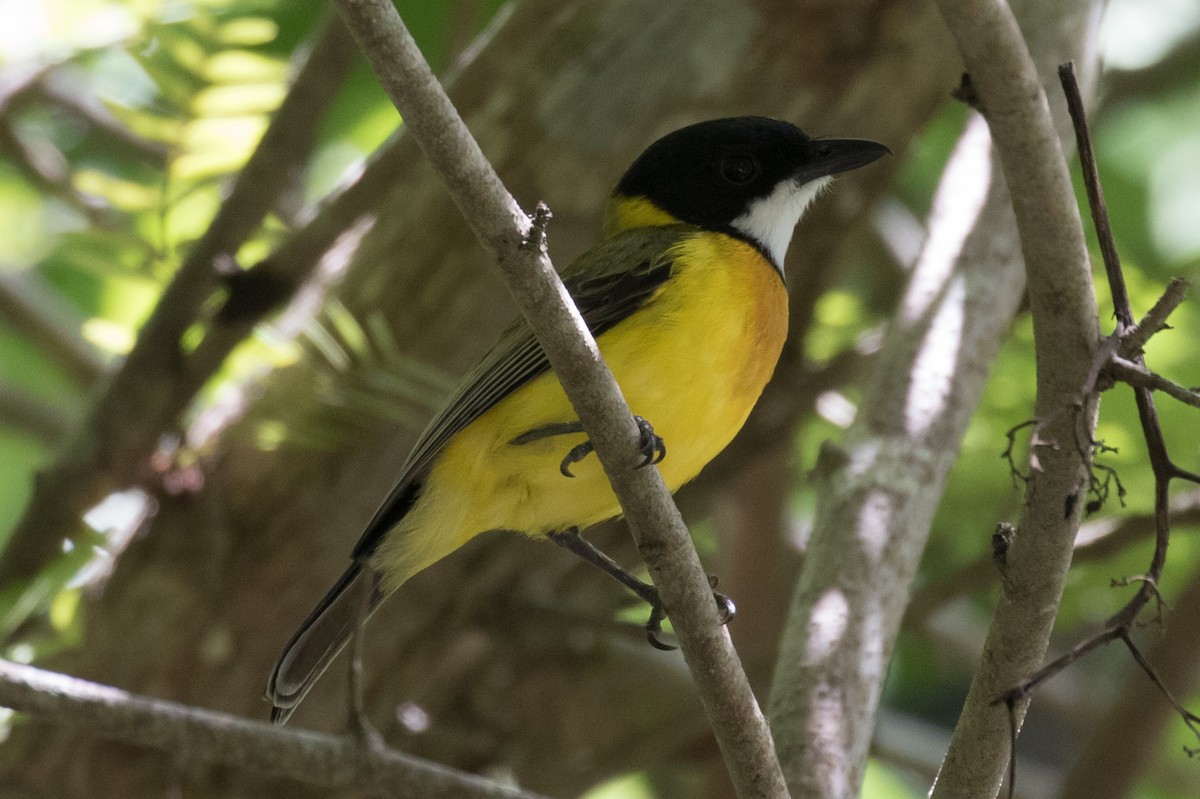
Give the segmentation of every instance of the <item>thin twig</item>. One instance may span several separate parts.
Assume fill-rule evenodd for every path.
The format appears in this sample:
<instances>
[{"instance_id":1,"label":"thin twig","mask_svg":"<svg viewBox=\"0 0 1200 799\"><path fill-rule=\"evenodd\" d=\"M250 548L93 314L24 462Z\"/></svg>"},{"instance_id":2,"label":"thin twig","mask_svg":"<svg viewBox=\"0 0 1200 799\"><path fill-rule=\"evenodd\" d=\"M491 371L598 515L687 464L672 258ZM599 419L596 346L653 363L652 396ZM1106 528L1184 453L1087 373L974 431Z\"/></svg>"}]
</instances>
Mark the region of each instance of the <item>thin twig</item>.
<instances>
[{"instance_id":1,"label":"thin twig","mask_svg":"<svg viewBox=\"0 0 1200 799\"><path fill-rule=\"evenodd\" d=\"M1081 166L1090 209L1112 295L1117 325L1116 335L1121 338L1134 324L1131 302L1129 297L1104 199L1083 100L1074 72L1073 63L1067 63L1059 66L1059 75L1074 128Z\"/></svg>"},{"instance_id":2,"label":"thin twig","mask_svg":"<svg viewBox=\"0 0 1200 799\"><path fill-rule=\"evenodd\" d=\"M1155 685L1158 690L1180 716L1193 733L1200 737L1200 716L1190 711L1179 702L1163 681L1157 671L1148 661L1130 637L1128 630L1124 630L1121 639L1129 650L1134 659Z\"/></svg>"},{"instance_id":3,"label":"thin twig","mask_svg":"<svg viewBox=\"0 0 1200 799\"><path fill-rule=\"evenodd\" d=\"M686 528L657 469L636 469L638 433L631 414L584 323L548 259L540 225L526 215L504 187L432 73L392 4L386 0L339 0L341 11L415 139L442 177L450 195L484 247L495 257L501 274L539 341L590 437L674 625L684 655L693 674L739 797L784 797L788 796L769 730L730 643L728 633L718 623L710 586Z\"/></svg>"},{"instance_id":4,"label":"thin twig","mask_svg":"<svg viewBox=\"0 0 1200 799\"><path fill-rule=\"evenodd\" d=\"M1052 677L1090 652L1120 637L1121 629L1108 629L1079 643L1071 649L1020 683L993 700L994 704L1022 701L1028 699L1034 689L1042 682Z\"/></svg>"},{"instance_id":5,"label":"thin twig","mask_svg":"<svg viewBox=\"0 0 1200 799\"><path fill-rule=\"evenodd\" d=\"M1120 342L1119 353L1122 357L1132 357L1140 353L1149 339L1164 328L1170 315L1185 298L1191 282L1181 277L1176 277L1171 280L1161 296L1151 308L1135 326L1127 332Z\"/></svg>"},{"instance_id":6,"label":"thin twig","mask_svg":"<svg viewBox=\"0 0 1200 799\"><path fill-rule=\"evenodd\" d=\"M1037 430L1039 425L1037 419L1029 419L1015 425L1006 432L1007 445L1000 456L1005 459L1008 465L1013 487L1017 488L1019 484L1026 484L1030 481L1032 474L1037 468L1037 463L1035 447L1040 442L1036 442ZM1031 472L1027 473L1021 472L1015 461L1016 434L1023 429L1029 427L1034 427L1029 446L1031 451L1029 456Z\"/></svg>"},{"instance_id":7,"label":"thin twig","mask_svg":"<svg viewBox=\"0 0 1200 799\"><path fill-rule=\"evenodd\" d=\"M0 706L24 712L43 720L72 726L98 737L165 751L180 763L219 763L330 788L348 789L402 799L539 799L535 795L391 750L378 751L361 745L352 737L328 735L238 718L227 714L138 695L29 666L0 660Z\"/></svg>"},{"instance_id":8,"label":"thin twig","mask_svg":"<svg viewBox=\"0 0 1200 799\"><path fill-rule=\"evenodd\" d=\"M1169 484L1172 478L1181 476L1180 469L1171 462L1150 387L1132 384L1137 404L1140 422L1155 480L1155 547L1151 562L1145 573L1132 581L1140 584L1133 598L1106 623L1104 630L1079 643L1066 654L1040 669L1004 694L1002 698L1025 697L1041 682L1057 674L1076 660L1096 648L1117 639L1123 640L1141 667L1147 672L1190 727L1194 728L1196 716L1180 706L1129 639L1130 629L1150 600L1162 601L1158 589L1165 563L1170 533ZM1133 313L1103 200L1082 99L1072 65L1068 63L1059 68L1060 78L1075 128L1087 191L1115 306L1116 329L1111 340L1120 340L1134 327ZM1148 375L1142 355L1138 352L1122 369ZM1124 361L1114 356L1113 362Z\"/></svg>"},{"instance_id":9,"label":"thin twig","mask_svg":"<svg viewBox=\"0 0 1200 799\"><path fill-rule=\"evenodd\" d=\"M947 604L957 598L981 591L990 584L994 569L993 559L989 553L981 555L968 563L930 581L916 590L909 605L904 622L905 629L915 631L921 629L931 617ZM1120 519L1106 518L1090 522L1081 528L1072 559L1073 564L1094 562L1120 554L1155 532L1156 516L1151 513L1128 516ZM1200 491L1191 491L1176 496L1170 508L1172 526L1194 526L1200 524Z\"/></svg>"},{"instance_id":10,"label":"thin twig","mask_svg":"<svg viewBox=\"0 0 1200 799\"><path fill-rule=\"evenodd\" d=\"M1192 407L1200 408L1200 392L1181 386L1154 372L1149 371L1144 365L1115 355L1108 363L1107 370L1113 378L1137 388L1161 392Z\"/></svg>"}]
</instances>

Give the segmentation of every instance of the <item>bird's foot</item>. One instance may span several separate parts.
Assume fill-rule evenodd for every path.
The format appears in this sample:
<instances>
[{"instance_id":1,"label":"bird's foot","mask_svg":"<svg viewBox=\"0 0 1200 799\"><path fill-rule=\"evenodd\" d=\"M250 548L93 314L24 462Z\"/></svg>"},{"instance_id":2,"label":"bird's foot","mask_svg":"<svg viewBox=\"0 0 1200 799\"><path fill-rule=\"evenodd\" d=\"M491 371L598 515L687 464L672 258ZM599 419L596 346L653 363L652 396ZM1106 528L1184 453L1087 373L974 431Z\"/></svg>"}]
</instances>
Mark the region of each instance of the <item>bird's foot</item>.
<instances>
[{"instance_id":1,"label":"bird's foot","mask_svg":"<svg viewBox=\"0 0 1200 799\"><path fill-rule=\"evenodd\" d=\"M662 622L668 617L663 607L656 588L648 585L649 591L643 597L651 606L651 614L645 626L647 640L654 648L665 651L676 650L676 646L664 643L658 636L662 634ZM722 627L732 621L736 614L736 606L730 597L714 590L713 597L717 606L718 622ZM708 575L710 587L715 589L717 582L716 575Z\"/></svg>"},{"instance_id":2,"label":"bird's foot","mask_svg":"<svg viewBox=\"0 0 1200 799\"><path fill-rule=\"evenodd\" d=\"M643 454L644 458L637 468L640 468L660 463L665 457L666 449L664 440L654 432L652 425L642 417L636 415L634 418L639 430L639 451Z\"/></svg>"},{"instance_id":3,"label":"bird's foot","mask_svg":"<svg viewBox=\"0 0 1200 799\"><path fill-rule=\"evenodd\" d=\"M655 433L652 425L642 417L636 415L634 418L639 430L639 451L645 456L637 468L642 468L662 461L666 454L666 447L663 439ZM560 464L560 472L567 477L575 477L570 469L572 465L581 461L594 451L594 446L590 440L586 440L569 451Z\"/></svg>"},{"instance_id":4,"label":"bird's foot","mask_svg":"<svg viewBox=\"0 0 1200 799\"><path fill-rule=\"evenodd\" d=\"M597 567L617 580L651 607L651 613L645 627L648 642L657 649L668 651L677 647L665 643L658 637L663 633L662 622L668 617L656 587L652 584L641 580L629 572L581 536L576 527L560 532L553 532L548 535L550 540ZM719 625L726 625L733 619L736 611L733 601L727 596L716 591L717 577L710 575L708 579L717 606Z\"/></svg>"}]
</instances>

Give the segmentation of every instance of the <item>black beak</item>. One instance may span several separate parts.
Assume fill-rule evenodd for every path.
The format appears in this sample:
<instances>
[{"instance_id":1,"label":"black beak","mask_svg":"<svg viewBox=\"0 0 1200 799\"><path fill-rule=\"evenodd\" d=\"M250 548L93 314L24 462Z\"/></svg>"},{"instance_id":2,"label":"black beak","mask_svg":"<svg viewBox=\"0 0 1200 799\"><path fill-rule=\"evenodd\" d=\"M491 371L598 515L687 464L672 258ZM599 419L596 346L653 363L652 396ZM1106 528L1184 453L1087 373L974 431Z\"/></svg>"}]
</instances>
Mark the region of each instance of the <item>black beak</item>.
<instances>
[{"instance_id":1,"label":"black beak","mask_svg":"<svg viewBox=\"0 0 1200 799\"><path fill-rule=\"evenodd\" d=\"M801 182L805 182L855 169L871 163L885 155L892 155L891 150L884 145L870 140L852 139L815 139L810 144L810 155L797 171L797 177Z\"/></svg>"}]
</instances>

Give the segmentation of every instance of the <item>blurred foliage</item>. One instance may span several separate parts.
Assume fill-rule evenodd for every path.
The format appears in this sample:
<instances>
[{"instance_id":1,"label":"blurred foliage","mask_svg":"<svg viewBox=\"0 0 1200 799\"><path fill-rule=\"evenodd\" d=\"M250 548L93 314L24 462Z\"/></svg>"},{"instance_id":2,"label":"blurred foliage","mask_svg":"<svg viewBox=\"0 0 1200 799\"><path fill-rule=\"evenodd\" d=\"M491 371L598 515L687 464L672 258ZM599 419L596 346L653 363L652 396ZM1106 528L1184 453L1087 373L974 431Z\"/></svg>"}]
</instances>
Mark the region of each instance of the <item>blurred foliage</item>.
<instances>
[{"instance_id":1,"label":"blurred foliage","mask_svg":"<svg viewBox=\"0 0 1200 799\"><path fill-rule=\"evenodd\" d=\"M0 273L46 287L77 315L77 333L111 361L125 351L189 246L202 233L286 90L294 59L328 10L319 0L137 0L49 0L38 5L0 5L0 135ZM1094 126L1106 192L1136 310L1147 309L1171 275L1196 273L1200 240L1200 64L1184 75L1154 71L1172 50L1200 38L1200 14L1183 0L1114 2L1105 47L1114 59L1113 85L1136 75L1143 90L1099 107ZM995 522L1016 520L1022 498L1000 456L1008 429L1030 417L1034 396L1032 334L1028 317L1018 319L996 364L942 502L917 587L987 554ZM336 446L362 422L417 423L451 386L442 373L404 359L381 320L356 320L330 306L301 338L328 363L328 378L316 386L329 413L286 428L263 427L260 445ZM901 638L884 699L889 709L951 725L974 665L969 656L995 599L986 591L971 591L944 612L949 621ZM261 255L314 203L393 131L396 115L361 63L327 116L310 167L244 255ZM901 278L877 248L855 250L840 284L820 300L808 355L822 362L880 329ZM71 377L28 328L0 318L0 382L68 423L78 419L93 388ZM1069 644L1117 609L1131 590L1111 589L1109 579L1142 572L1152 546L1149 540L1116 558L1074 569L1059 621L1059 644ZM1128 390L1105 395L1098 437L1118 451L1101 456L1127 488L1125 513L1150 510L1152 480ZM401 1L402 13L436 68L442 70L501 5L497 0L473 3ZM917 221L926 215L939 174L966 117L962 107L950 104L905 158L893 199ZM34 472L53 456L56 442L0 417L0 545L22 510ZM30 596L46 611L52 634L37 641L39 653L74 644L79 632L79 591L70 578L93 554L81 547ZM1185 385L1200 385L1200 362L1193 349L1200 334L1200 312L1194 302L1175 312L1173 330L1156 337L1146 353L1154 368ZM812 467L820 441L839 434L858 392L848 385L797 432L802 470ZM234 378L295 356L293 347L279 344L268 332L242 348L208 389L208 401ZM869 768L863 795L875 799L918 796L930 775L909 773L879 758ZM1173 457L1195 470L1199 452L1194 411L1164 401L1161 415ZM1163 591L1169 600L1200 563L1200 543L1192 530L1175 536ZM657 783L644 775L630 775L592 792L592 799L652 797ZM1112 659L1096 658L1058 678L1075 686L1111 680ZM1147 796L1180 797L1174 765L1166 764ZM810 517L815 499L800 483L792 507L801 529ZM1112 312L1102 280L1097 283L1106 327ZM710 525L698 526L701 547L713 548ZM1182 729L1172 729L1172 752L1188 741ZM29 641L5 653L28 659ZM1100 514L1122 513L1114 496Z\"/></svg>"}]
</instances>

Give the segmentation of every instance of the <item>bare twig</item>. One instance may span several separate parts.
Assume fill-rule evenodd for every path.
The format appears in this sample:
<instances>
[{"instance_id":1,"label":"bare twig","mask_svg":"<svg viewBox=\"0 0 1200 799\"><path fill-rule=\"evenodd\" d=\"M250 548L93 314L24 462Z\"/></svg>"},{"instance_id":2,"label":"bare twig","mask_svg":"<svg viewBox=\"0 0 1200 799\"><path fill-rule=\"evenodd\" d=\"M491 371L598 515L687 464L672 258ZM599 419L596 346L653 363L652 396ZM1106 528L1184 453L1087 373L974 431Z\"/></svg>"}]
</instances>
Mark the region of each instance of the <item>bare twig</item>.
<instances>
[{"instance_id":1,"label":"bare twig","mask_svg":"<svg viewBox=\"0 0 1200 799\"><path fill-rule=\"evenodd\" d=\"M1031 470L1037 470L1036 446L1041 443L1037 439L1037 432L1039 424L1037 419L1030 419L1013 426L1006 433L1007 444L1000 456L1007 462L1013 486L1015 488L1022 484L1027 484L1031 478L1032 474L1021 471L1016 462L1016 433L1028 427L1033 427L1033 432L1029 445L1030 451L1029 458Z\"/></svg>"},{"instance_id":2,"label":"bare twig","mask_svg":"<svg viewBox=\"0 0 1200 799\"><path fill-rule=\"evenodd\" d=\"M110 491L133 484L144 461L204 381L186 366L180 343L186 331L201 319L204 308L226 278L233 254L262 221L289 182L292 166L308 157L322 113L337 92L352 62L353 47L342 25L335 20L327 26L208 230L191 250L139 334L137 342L56 463L43 473L0 561L0 584L29 578L59 550L61 540L75 534L82 513ZM208 362L206 377L220 364Z\"/></svg>"},{"instance_id":3,"label":"bare twig","mask_svg":"<svg viewBox=\"0 0 1200 799\"><path fill-rule=\"evenodd\" d=\"M1190 406L1200 408L1200 393L1177 384L1148 369L1142 364L1116 356L1107 363L1106 371L1114 378L1136 388L1161 392Z\"/></svg>"},{"instance_id":4,"label":"bare twig","mask_svg":"<svg viewBox=\"0 0 1200 799\"><path fill-rule=\"evenodd\" d=\"M1150 388L1142 385L1133 385L1140 421L1155 481L1155 509L1156 525L1155 550L1146 573L1126 582L1139 584L1139 589L1133 598L1106 623L1104 630L1079 644L1065 655L1040 669L1004 694L1003 699L1010 702L1027 697L1037 684L1055 675L1075 660L1099 646L1118 639L1124 641L1137 661L1148 673L1190 727L1195 728L1196 716L1182 708L1161 682L1129 638L1129 632L1144 608L1152 600L1162 603L1158 588L1165 565L1170 533L1169 484L1173 477L1193 477L1175 466L1170 459ZM1072 63L1060 67L1060 77L1075 126L1085 184L1113 298L1117 324L1111 340L1121 340L1134 326L1132 311L1104 202L1081 94L1076 81ZM1136 353L1127 365L1148 375L1141 353ZM1160 302L1155 308L1166 307L1169 303ZM1124 360L1112 356L1114 362Z\"/></svg>"},{"instance_id":5,"label":"bare twig","mask_svg":"<svg viewBox=\"0 0 1200 799\"><path fill-rule=\"evenodd\" d=\"M907 630L919 630L930 617L954 599L980 591L991 584L995 570L991 554L983 554L970 562L926 583L915 592L905 617L904 625ZM1120 519L1106 518L1091 522L1081 527L1072 560L1073 564L1098 561L1116 555L1155 533L1156 517L1151 513L1131 516ZM1200 492L1194 491L1178 495L1170 506L1171 526L1194 526L1200 523Z\"/></svg>"},{"instance_id":6,"label":"bare twig","mask_svg":"<svg viewBox=\"0 0 1200 799\"><path fill-rule=\"evenodd\" d=\"M1184 299L1191 283L1185 278L1175 277L1170 282L1159 299L1136 325L1129 329L1121 340L1119 347L1119 354L1124 357L1132 357L1139 354L1150 338L1163 329L1169 316Z\"/></svg>"},{"instance_id":7,"label":"bare twig","mask_svg":"<svg viewBox=\"0 0 1200 799\"><path fill-rule=\"evenodd\" d=\"M39 719L67 725L106 739L148 747L169 753L180 763L221 763L260 773L293 779L328 788L349 788L398 799L538 799L534 794L503 786L481 778L391 750L377 750L359 745L355 739L280 727L163 700L130 694L121 690L0 659L0 706L31 714Z\"/></svg>"},{"instance_id":8,"label":"bare twig","mask_svg":"<svg viewBox=\"0 0 1200 799\"><path fill-rule=\"evenodd\" d=\"M531 222L501 183L424 60L392 4L383 0L340 0L340 8L409 129L444 180L449 193L482 244L496 259L500 272L540 343L596 448L671 619L740 797L783 797L787 794L768 728L723 627L719 626L709 583L676 507L657 469L636 469L638 434L632 416L583 321L546 256L543 229L547 215L541 209Z\"/></svg>"},{"instance_id":9,"label":"bare twig","mask_svg":"<svg viewBox=\"0 0 1200 799\"><path fill-rule=\"evenodd\" d=\"M1057 794L1060 799L1117 799L1134 795L1144 773L1159 760L1160 746L1176 713L1181 712L1176 701L1161 702L1163 693L1189 695L1200 678L1196 665L1200 660L1200 571L1193 570L1167 621L1165 635L1152 637L1154 646L1145 659L1154 666L1152 670L1128 670L1118 695L1090 725L1091 734ZM1169 686L1174 690L1164 692L1161 686Z\"/></svg>"},{"instance_id":10,"label":"bare twig","mask_svg":"<svg viewBox=\"0 0 1200 799\"><path fill-rule=\"evenodd\" d=\"M1179 702L1158 674L1156 669L1151 665L1131 638L1128 628L1123 628L1120 637L1137 663L1151 680L1159 691L1193 733L1200 739L1200 716L1190 711Z\"/></svg>"}]
</instances>

